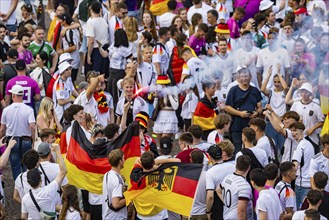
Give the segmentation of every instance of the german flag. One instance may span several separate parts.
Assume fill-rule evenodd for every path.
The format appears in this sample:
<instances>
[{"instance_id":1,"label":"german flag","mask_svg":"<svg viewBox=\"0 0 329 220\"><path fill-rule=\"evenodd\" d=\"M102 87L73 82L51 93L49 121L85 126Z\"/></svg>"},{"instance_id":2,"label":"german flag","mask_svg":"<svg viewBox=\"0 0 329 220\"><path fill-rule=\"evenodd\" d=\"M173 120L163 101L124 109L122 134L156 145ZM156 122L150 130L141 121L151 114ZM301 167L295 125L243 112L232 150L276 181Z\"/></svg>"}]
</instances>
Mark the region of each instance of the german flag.
<instances>
[{"instance_id":1,"label":"german flag","mask_svg":"<svg viewBox=\"0 0 329 220\"><path fill-rule=\"evenodd\" d=\"M202 168L202 164L171 163L167 163L161 165L157 170L147 173L143 177L127 191L124 194L126 199L126 203L128 204L133 201L135 207L138 213L145 216L155 215L163 209L166 209L185 216L189 216L193 203L195 194Z\"/></svg>"},{"instance_id":2,"label":"german flag","mask_svg":"<svg viewBox=\"0 0 329 220\"><path fill-rule=\"evenodd\" d=\"M159 16L166 12L168 12L168 9L167 4L169 0L153 0L151 3L150 10L154 16Z\"/></svg>"},{"instance_id":3,"label":"german flag","mask_svg":"<svg viewBox=\"0 0 329 220\"><path fill-rule=\"evenodd\" d=\"M126 158L124 173L129 174L125 176L128 181L129 179L130 171L136 158L140 156L139 124L136 122L131 123L127 128L115 141L111 142L107 141L100 145L95 146L88 140L79 124L75 121L72 126L72 132L70 141L65 160L68 172L67 176L69 183L78 187L89 191L90 192L98 194L102 194L102 189L103 175L112 168L111 167L107 158L109 152L114 149L120 149L124 152L125 160Z\"/></svg>"},{"instance_id":4,"label":"german flag","mask_svg":"<svg viewBox=\"0 0 329 220\"><path fill-rule=\"evenodd\" d=\"M204 131L209 130L213 130L215 129L214 120L216 116L215 107L213 103L205 97L199 101L194 113L193 118L193 124L199 125Z\"/></svg>"},{"instance_id":5,"label":"german flag","mask_svg":"<svg viewBox=\"0 0 329 220\"><path fill-rule=\"evenodd\" d=\"M321 137L325 134L329 133L329 111L326 117L320 134Z\"/></svg>"}]
</instances>

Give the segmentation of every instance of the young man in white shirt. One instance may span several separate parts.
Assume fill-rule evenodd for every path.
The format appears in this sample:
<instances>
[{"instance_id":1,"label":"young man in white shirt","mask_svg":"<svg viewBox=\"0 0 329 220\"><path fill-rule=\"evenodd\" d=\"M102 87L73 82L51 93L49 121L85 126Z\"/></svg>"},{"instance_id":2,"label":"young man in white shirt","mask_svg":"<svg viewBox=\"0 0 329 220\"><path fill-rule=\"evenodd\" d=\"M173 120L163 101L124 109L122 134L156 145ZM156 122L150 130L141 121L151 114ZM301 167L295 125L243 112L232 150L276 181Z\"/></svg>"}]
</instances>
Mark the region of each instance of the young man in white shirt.
<instances>
[{"instance_id":1,"label":"young man in white shirt","mask_svg":"<svg viewBox=\"0 0 329 220\"><path fill-rule=\"evenodd\" d=\"M216 188L221 184L223 180L227 175L232 174L235 170L235 163L233 155L234 153L234 146L231 142L227 140L223 140L222 142L218 143L218 145L214 145L210 146L207 152L209 154L211 163L212 163L212 167L207 171L206 178L206 185L207 195L206 199L207 209L207 215L213 219L218 219L222 218L223 214L223 203L219 198L216 192Z\"/></svg>"},{"instance_id":2,"label":"young man in white shirt","mask_svg":"<svg viewBox=\"0 0 329 220\"><path fill-rule=\"evenodd\" d=\"M170 38L170 33L169 28L165 27L163 27L159 29L158 33L159 37L159 41L157 43L154 47L153 51L152 60L153 64L154 64L157 75L165 75L169 66L170 58L169 54L170 54L168 47L166 45Z\"/></svg>"},{"instance_id":3,"label":"young man in white shirt","mask_svg":"<svg viewBox=\"0 0 329 220\"><path fill-rule=\"evenodd\" d=\"M159 18L159 26L162 27L167 27L171 26L171 24L172 20L175 16L174 12L176 8L177 2L171 0L167 2L167 4L168 12L162 14Z\"/></svg>"},{"instance_id":4,"label":"young man in white shirt","mask_svg":"<svg viewBox=\"0 0 329 220\"><path fill-rule=\"evenodd\" d=\"M214 124L216 128L217 129L213 131L208 135L207 140L207 142L211 144L217 144L223 141L225 132L229 132L229 130L231 123L232 120L230 115L222 113L220 114L218 114L214 120Z\"/></svg>"},{"instance_id":5,"label":"young man in white shirt","mask_svg":"<svg viewBox=\"0 0 329 220\"><path fill-rule=\"evenodd\" d=\"M108 159L111 166L111 170L107 172L104 176L103 181L103 186L102 209L102 219L127 219L127 212L126 201L122 193L127 190L127 186L125 182L120 173L121 170L124 166L124 157L123 153L120 149L116 149L109 152Z\"/></svg>"},{"instance_id":6,"label":"young man in white shirt","mask_svg":"<svg viewBox=\"0 0 329 220\"><path fill-rule=\"evenodd\" d=\"M309 206L307 210L319 210L319 206L320 206L322 202L321 198L322 196L321 191L313 189L312 189L307 193L307 197L306 198L308 202ZM305 217L304 219L306 210L302 210L300 211L296 211L293 216L292 219L293 220L306 219ZM320 215L320 220L326 220L327 218L323 217L325 216Z\"/></svg>"},{"instance_id":7,"label":"young man in white shirt","mask_svg":"<svg viewBox=\"0 0 329 220\"><path fill-rule=\"evenodd\" d=\"M57 191L59 190L67 172L66 166L61 154L59 145L53 144L51 148L55 151L59 162L59 172L56 177L56 179L46 186L42 187L42 180L40 172L38 169L33 169L28 171L27 176L27 180L32 188L29 193L24 196L22 200L21 219L41 219L40 211L49 212L53 213L55 215L56 208L55 199L54 199L58 193ZM37 209L36 204L39 206L40 210ZM34 202L32 197L34 197Z\"/></svg>"},{"instance_id":8,"label":"young man in white shirt","mask_svg":"<svg viewBox=\"0 0 329 220\"><path fill-rule=\"evenodd\" d=\"M250 171L250 178L253 188L259 192L259 196L257 201L255 210L257 217L257 219L279 219L281 214L283 211L281 204L276 192L273 188L266 188L265 185L266 181L266 177L263 170L259 168Z\"/></svg>"},{"instance_id":9,"label":"young man in white shirt","mask_svg":"<svg viewBox=\"0 0 329 220\"><path fill-rule=\"evenodd\" d=\"M213 8L205 3L201 0L192 0L193 6L189 8L187 15L187 20L188 18L189 23L191 23L191 21L193 14L198 13L202 15L203 24L204 23L208 24L207 23L207 13L208 11L213 9Z\"/></svg>"},{"instance_id":10,"label":"young man in white shirt","mask_svg":"<svg viewBox=\"0 0 329 220\"><path fill-rule=\"evenodd\" d=\"M269 110L264 112L264 114L266 117L271 123L273 127L278 133L282 134L285 138L283 153L281 160L281 162L290 161L291 163L293 154L297 146L297 144L296 140L292 137L292 133L290 129L290 125L296 122L300 119L299 115L296 112L292 111L288 111L282 116L283 120L281 123L281 118L276 115L275 112Z\"/></svg>"},{"instance_id":11,"label":"young man in white shirt","mask_svg":"<svg viewBox=\"0 0 329 220\"><path fill-rule=\"evenodd\" d=\"M252 162L259 165L257 166L260 167L264 167L268 164L268 160L266 152L261 148L253 146L256 139L256 134L254 130L250 128L247 127L242 130L242 140L244 148L236 154L236 162L238 158L243 155L253 154L254 155L254 159L251 160L257 160Z\"/></svg>"},{"instance_id":12,"label":"young man in white shirt","mask_svg":"<svg viewBox=\"0 0 329 220\"><path fill-rule=\"evenodd\" d=\"M181 79L182 83L187 76L191 76L196 84L201 98L201 93L203 92L202 87L202 83L207 72L207 67L206 63L197 57L192 52L191 48L187 47L185 47L181 52L182 60L183 58L186 63L187 64L183 66L183 69Z\"/></svg>"},{"instance_id":13,"label":"young man in white shirt","mask_svg":"<svg viewBox=\"0 0 329 220\"><path fill-rule=\"evenodd\" d=\"M268 161L270 161L274 159L274 151L277 149L272 149L272 147L270 141L270 137L268 137L265 133L266 126L266 122L263 119L259 118L254 118L249 121L250 128L251 128L255 131L256 135L256 140L257 142L256 147L262 148L266 153L267 155Z\"/></svg>"},{"instance_id":14,"label":"young man in white shirt","mask_svg":"<svg viewBox=\"0 0 329 220\"><path fill-rule=\"evenodd\" d=\"M310 181L310 171L309 173L311 159L314 157L315 153L313 145L309 141L305 139L303 133L305 129L304 124L300 122L296 122L290 126L292 133L293 137L298 143L297 147L293 155L292 160L297 168L297 176L295 189L296 193L296 197L297 207L299 209L311 186Z\"/></svg>"},{"instance_id":15,"label":"young man in white shirt","mask_svg":"<svg viewBox=\"0 0 329 220\"><path fill-rule=\"evenodd\" d=\"M256 66L258 70L257 71L257 78L259 87L261 87L263 81L265 80L268 70L271 66L275 66L278 63L282 64L280 70L274 70L274 72L276 72L280 71L280 72L287 82L289 82L290 69L291 67L290 61L290 57L286 49L280 47L277 34L276 32L270 32L268 35L268 42L269 46L265 48L260 50L257 60L257 62ZM273 76L275 75L272 75L267 86L268 90L269 89L273 88L274 84L273 83Z\"/></svg>"},{"instance_id":16,"label":"young man in white shirt","mask_svg":"<svg viewBox=\"0 0 329 220\"><path fill-rule=\"evenodd\" d=\"M325 173L329 176L329 133L325 134L320 138L321 143L323 147L323 151L317 154L311 159L310 168L310 178L311 184L313 187L313 178L315 173L319 171L321 171ZM329 192L329 183L328 181L325 187L325 191Z\"/></svg>"},{"instance_id":17,"label":"young man in white shirt","mask_svg":"<svg viewBox=\"0 0 329 220\"><path fill-rule=\"evenodd\" d=\"M295 180L296 176L297 168L294 163L288 161L284 162L280 165L280 172L282 176L282 180L275 186L275 189L278 195L281 202L282 207L285 212L284 217L286 219L291 219L291 218L293 214L297 209L296 204L296 195L294 191L291 186L291 182Z\"/></svg>"},{"instance_id":18,"label":"young man in white shirt","mask_svg":"<svg viewBox=\"0 0 329 220\"><path fill-rule=\"evenodd\" d=\"M125 3L124 2L120 2L116 5L114 15L110 18L108 26L109 28L109 45L112 45L114 42L115 37L114 36L116 30L120 28L123 29L124 29L123 19L127 16L128 10L128 9Z\"/></svg>"},{"instance_id":19,"label":"young man in white shirt","mask_svg":"<svg viewBox=\"0 0 329 220\"><path fill-rule=\"evenodd\" d=\"M223 219L252 219L252 214L253 210L252 205L252 190L250 184L247 182L246 177L250 169L251 163L251 158L246 155L238 157L236 164L236 171L232 174L226 176L220 185L220 188L216 190L220 198L224 204L224 208Z\"/></svg>"}]
</instances>

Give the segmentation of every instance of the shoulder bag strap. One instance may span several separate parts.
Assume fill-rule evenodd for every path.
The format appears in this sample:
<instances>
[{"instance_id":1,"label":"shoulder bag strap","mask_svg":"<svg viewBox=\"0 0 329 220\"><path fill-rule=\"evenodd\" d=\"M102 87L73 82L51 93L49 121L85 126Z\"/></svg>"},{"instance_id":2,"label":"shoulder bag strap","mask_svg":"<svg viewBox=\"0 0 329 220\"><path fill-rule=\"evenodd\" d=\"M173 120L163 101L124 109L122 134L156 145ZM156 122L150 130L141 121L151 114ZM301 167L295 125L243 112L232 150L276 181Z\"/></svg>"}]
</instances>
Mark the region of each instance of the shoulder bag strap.
<instances>
[{"instance_id":1,"label":"shoulder bag strap","mask_svg":"<svg viewBox=\"0 0 329 220\"><path fill-rule=\"evenodd\" d=\"M38 53L36 54L38 54L43 50L45 43L45 39L42 44L42 45L38 51Z\"/></svg>"},{"instance_id":2,"label":"shoulder bag strap","mask_svg":"<svg viewBox=\"0 0 329 220\"><path fill-rule=\"evenodd\" d=\"M39 212L41 212L41 208L40 207L36 201L30 188L29 193L31 198L36 208L37 208Z\"/></svg>"},{"instance_id":3,"label":"shoulder bag strap","mask_svg":"<svg viewBox=\"0 0 329 220\"><path fill-rule=\"evenodd\" d=\"M20 176L21 184L23 189L24 189L23 178L23 172Z\"/></svg>"},{"instance_id":4,"label":"shoulder bag strap","mask_svg":"<svg viewBox=\"0 0 329 220\"><path fill-rule=\"evenodd\" d=\"M40 168L41 168L43 175L44 173L45 179L45 185L48 185L46 184L50 183L50 181L46 174L46 173L43 168L41 164L40 163Z\"/></svg>"}]
</instances>

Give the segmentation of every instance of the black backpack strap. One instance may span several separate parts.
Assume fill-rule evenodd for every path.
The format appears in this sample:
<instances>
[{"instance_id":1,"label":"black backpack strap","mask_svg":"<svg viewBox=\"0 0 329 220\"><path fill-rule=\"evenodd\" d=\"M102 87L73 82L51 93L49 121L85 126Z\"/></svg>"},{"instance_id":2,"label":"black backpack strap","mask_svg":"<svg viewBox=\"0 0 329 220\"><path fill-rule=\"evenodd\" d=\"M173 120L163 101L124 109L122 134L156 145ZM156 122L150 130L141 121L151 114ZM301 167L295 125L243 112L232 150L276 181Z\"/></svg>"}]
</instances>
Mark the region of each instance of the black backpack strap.
<instances>
[{"instance_id":1,"label":"black backpack strap","mask_svg":"<svg viewBox=\"0 0 329 220\"><path fill-rule=\"evenodd\" d=\"M23 177L23 173L21 173L20 178L22 187L24 190Z\"/></svg>"},{"instance_id":2,"label":"black backpack strap","mask_svg":"<svg viewBox=\"0 0 329 220\"><path fill-rule=\"evenodd\" d=\"M43 50L45 43L45 39L42 44L37 53L38 54ZM34 58L35 58L35 57L34 56Z\"/></svg>"},{"instance_id":3,"label":"black backpack strap","mask_svg":"<svg viewBox=\"0 0 329 220\"><path fill-rule=\"evenodd\" d=\"M308 136L306 136L305 139L311 143L314 149L315 155L320 152L320 148L318 144L317 144Z\"/></svg>"},{"instance_id":4,"label":"black backpack strap","mask_svg":"<svg viewBox=\"0 0 329 220\"><path fill-rule=\"evenodd\" d=\"M279 195L279 197L281 193L284 189L289 188L287 184L285 183L284 182L284 187L280 190Z\"/></svg>"},{"instance_id":5,"label":"black backpack strap","mask_svg":"<svg viewBox=\"0 0 329 220\"><path fill-rule=\"evenodd\" d=\"M41 209L37 202L36 203L35 197L34 197L32 192L30 188L29 193L31 198L35 206L40 213L41 211Z\"/></svg>"},{"instance_id":6,"label":"black backpack strap","mask_svg":"<svg viewBox=\"0 0 329 220\"><path fill-rule=\"evenodd\" d=\"M251 163L251 167L250 171L251 170L255 168L259 168L263 169L264 168L262 164L259 161L255 155L252 151L253 150L251 150L247 148L243 148L241 151L243 155L247 155L251 158L252 164Z\"/></svg>"},{"instance_id":7,"label":"black backpack strap","mask_svg":"<svg viewBox=\"0 0 329 220\"><path fill-rule=\"evenodd\" d=\"M269 158L269 162L272 161L277 165L279 166L280 164L279 162L277 152L278 154L277 149L277 148L273 140L269 135L265 134L268 139L270 143L270 145L272 149L274 152L274 158Z\"/></svg>"}]
</instances>

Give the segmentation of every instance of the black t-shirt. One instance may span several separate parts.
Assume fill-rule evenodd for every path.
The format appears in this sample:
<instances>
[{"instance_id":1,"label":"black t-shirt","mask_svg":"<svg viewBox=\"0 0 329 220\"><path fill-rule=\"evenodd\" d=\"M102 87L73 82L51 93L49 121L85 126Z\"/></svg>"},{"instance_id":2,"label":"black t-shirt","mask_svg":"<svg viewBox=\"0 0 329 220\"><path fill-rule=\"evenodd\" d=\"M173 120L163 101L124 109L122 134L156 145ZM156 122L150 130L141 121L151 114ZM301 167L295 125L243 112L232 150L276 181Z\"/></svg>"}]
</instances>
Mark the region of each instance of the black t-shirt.
<instances>
[{"instance_id":1,"label":"black t-shirt","mask_svg":"<svg viewBox=\"0 0 329 220\"><path fill-rule=\"evenodd\" d=\"M6 86L9 80L17 76L17 72L15 68L15 64L7 64L3 67L4 83L3 94L5 94Z\"/></svg>"},{"instance_id":2,"label":"black t-shirt","mask_svg":"<svg viewBox=\"0 0 329 220\"><path fill-rule=\"evenodd\" d=\"M9 45L5 42L1 43L3 42L0 42L0 58L2 62L6 61L7 59L7 53L9 49Z\"/></svg>"},{"instance_id":3,"label":"black t-shirt","mask_svg":"<svg viewBox=\"0 0 329 220\"><path fill-rule=\"evenodd\" d=\"M238 85L231 88L227 96L226 105L228 105L240 111L246 111L251 112L255 111L257 107L257 103L261 102L262 99L260 91L255 87L251 86L246 90L245 91L240 88L239 85ZM249 118L242 118L238 116L232 116L232 122L230 130L235 132L242 131L242 129L249 126Z\"/></svg>"},{"instance_id":4,"label":"black t-shirt","mask_svg":"<svg viewBox=\"0 0 329 220\"><path fill-rule=\"evenodd\" d=\"M36 24L33 19L30 19L26 21L21 21L18 26L18 28L24 27L26 24L31 24L32 26L36 26Z\"/></svg>"}]
</instances>

